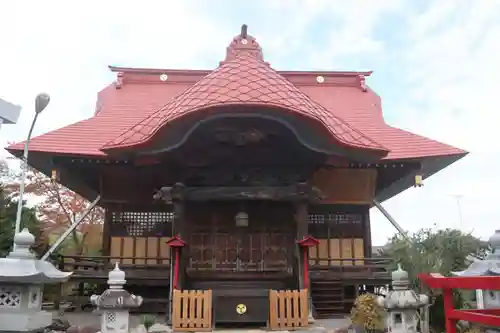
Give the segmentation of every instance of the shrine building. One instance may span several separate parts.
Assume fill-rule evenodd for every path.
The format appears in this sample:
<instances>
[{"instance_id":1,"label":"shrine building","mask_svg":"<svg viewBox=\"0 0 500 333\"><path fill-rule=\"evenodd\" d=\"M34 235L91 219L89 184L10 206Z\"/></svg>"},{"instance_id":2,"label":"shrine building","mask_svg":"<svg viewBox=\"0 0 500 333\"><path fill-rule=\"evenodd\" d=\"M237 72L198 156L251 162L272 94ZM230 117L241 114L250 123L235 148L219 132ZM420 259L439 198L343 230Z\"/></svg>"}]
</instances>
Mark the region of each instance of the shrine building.
<instances>
[{"instance_id":1,"label":"shrine building","mask_svg":"<svg viewBox=\"0 0 500 333\"><path fill-rule=\"evenodd\" d=\"M144 307L151 311L167 312L171 289L213 290L215 322L260 322L267 319L269 290L310 289L314 316L325 317L349 311L357 294L388 283L387 261L372 255L370 208L421 182L466 155L466 151L390 126L384 121L380 97L366 84L371 72L329 71L277 71L267 62L262 48L244 27L227 47L225 58L209 70L110 67L117 79L99 92L94 114L89 118L33 138L29 147L29 165L50 176L57 175L57 181L91 201L99 196L98 205L105 209L102 255L97 257L63 257L63 268L76 271L71 279L105 285L109 267L102 264L118 262L127 275L127 288L144 298ZM24 143L16 143L6 149L16 157L22 157ZM182 247L176 262L174 254L173 242ZM238 314L234 309L239 304L245 304L245 314ZM301 245L310 247L302 253Z\"/></svg>"}]
</instances>

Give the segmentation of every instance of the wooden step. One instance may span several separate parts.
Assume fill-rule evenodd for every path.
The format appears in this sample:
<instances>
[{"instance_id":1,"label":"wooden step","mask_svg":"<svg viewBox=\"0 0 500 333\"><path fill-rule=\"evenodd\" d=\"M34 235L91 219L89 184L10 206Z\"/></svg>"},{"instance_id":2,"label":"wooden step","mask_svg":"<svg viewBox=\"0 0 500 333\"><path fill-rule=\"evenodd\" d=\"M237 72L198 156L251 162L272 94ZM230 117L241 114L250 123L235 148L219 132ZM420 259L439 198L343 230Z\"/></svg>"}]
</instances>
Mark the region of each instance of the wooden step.
<instances>
[{"instance_id":1,"label":"wooden step","mask_svg":"<svg viewBox=\"0 0 500 333\"><path fill-rule=\"evenodd\" d=\"M331 300L336 300L338 299L343 300L345 299L341 296L343 295L331 295L327 297L319 297L313 298L313 302L321 302Z\"/></svg>"},{"instance_id":2,"label":"wooden step","mask_svg":"<svg viewBox=\"0 0 500 333\"><path fill-rule=\"evenodd\" d=\"M339 304L339 303L343 304L345 303L344 300L340 299L335 299L337 300L319 300L313 301L313 303L318 304L327 304L334 303Z\"/></svg>"},{"instance_id":3,"label":"wooden step","mask_svg":"<svg viewBox=\"0 0 500 333\"><path fill-rule=\"evenodd\" d=\"M324 306L316 307L315 306L315 310L318 312L327 312L327 311L331 313L332 312L343 312L344 310L344 306L340 305L335 305L331 306L323 305Z\"/></svg>"},{"instance_id":4,"label":"wooden step","mask_svg":"<svg viewBox=\"0 0 500 333\"><path fill-rule=\"evenodd\" d=\"M315 310L316 318L326 318L346 312L346 304L344 298L344 289L342 283L336 280L330 281L321 280L319 281L311 281L311 290L312 302Z\"/></svg>"},{"instance_id":5,"label":"wooden step","mask_svg":"<svg viewBox=\"0 0 500 333\"><path fill-rule=\"evenodd\" d=\"M327 288L314 288L314 286L311 290L311 292L316 292L331 291L335 291L342 292L343 290L343 288L337 288L333 287Z\"/></svg>"}]
</instances>

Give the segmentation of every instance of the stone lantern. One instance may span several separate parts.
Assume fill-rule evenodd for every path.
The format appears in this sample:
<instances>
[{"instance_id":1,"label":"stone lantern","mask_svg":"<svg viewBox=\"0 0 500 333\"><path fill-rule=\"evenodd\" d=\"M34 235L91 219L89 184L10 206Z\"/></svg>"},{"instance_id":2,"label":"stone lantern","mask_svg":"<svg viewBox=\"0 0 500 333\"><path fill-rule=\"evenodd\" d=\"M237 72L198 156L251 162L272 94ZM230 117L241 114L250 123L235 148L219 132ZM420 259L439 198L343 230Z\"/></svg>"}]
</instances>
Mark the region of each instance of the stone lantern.
<instances>
[{"instance_id":1,"label":"stone lantern","mask_svg":"<svg viewBox=\"0 0 500 333\"><path fill-rule=\"evenodd\" d=\"M386 309L388 313L387 323L390 331L394 333L408 333L417 332L418 317L418 313L421 308L429 304L429 300L428 296L422 294L418 294L413 290L409 288L409 284L408 273L402 269L400 265L398 265L398 269L392 273L392 290L388 292L385 298L379 298L380 302Z\"/></svg>"},{"instance_id":2,"label":"stone lantern","mask_svg":"<svg viewBox=\"0 0 500 333\"><path fill-rule=\"evenodd\" d=\"M460 276L500 276L500 230L496 230L494 234L490 237L489 241L492 251L484 260L476 260L466 270L459 272L452 272L453 275ZM500 308L500 290L478 290L476 291L478 306L480 308Z\"/></svg>"},{"instance_id":3,"label":"stone lantern","mask_svg":"<svg viewBox=\"0 0 500 333\"><path fill-rule=\"evenodd\" d=\"M52 321L52 314L41 310L43 285L49 283L60 283L66 281L72 273L69 273L60 271L49 262L38 260L30 249L35 242L35 237L25 228L19 233L15 235L14 240L15 245L13 250L6 258L0 258L0 332L29 332L41 330L50 325Z\"/></svg>"},{"instance_id":4,"label":"stone lantern","mask_svg":"<svg viewBox=\"0 0 500 333\"><path fill-rule=\"evenodd\" d=\"M136 296L123 289L123 287L126 283L125 274L119 267L117 262L114 269L109 272L108 279L109 288L100 295L92 295L90 299L92 304L96 306L101 312L101 333L108 333L114 332L121 333L129 333L129 310L132 308L137 308L142 304L143 300L141 296Z\"/></svg>"}]
</instances>

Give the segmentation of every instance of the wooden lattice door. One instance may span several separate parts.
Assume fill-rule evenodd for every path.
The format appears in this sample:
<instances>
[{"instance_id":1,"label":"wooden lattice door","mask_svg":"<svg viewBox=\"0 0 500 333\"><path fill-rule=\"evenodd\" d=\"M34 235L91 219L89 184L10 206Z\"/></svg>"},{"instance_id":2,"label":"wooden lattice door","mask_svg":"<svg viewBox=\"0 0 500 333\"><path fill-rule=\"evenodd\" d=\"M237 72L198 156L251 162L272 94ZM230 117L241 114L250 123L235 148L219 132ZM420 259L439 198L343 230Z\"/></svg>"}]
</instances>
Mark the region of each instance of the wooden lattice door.
<instances>
[{"instance_id":1,"label":"wooden lattice door","mask_svg":"<svg viewBox=\"0 0 500 333\"><path fill-rule=\"evenodd\" d=\"M263 214L259 216L257 211L253 211L254 218L247 227L236 227L234 220L234 210L228 212L221 209L218 210L212 207L212 210L190 221L189 244L190 261L187 268L195 270L209 270L239 272L254 271L290 271L292 267L291 253L294 248L293 220L287 219L275 219L271 216Z\"/></svg>"}]
</instances>

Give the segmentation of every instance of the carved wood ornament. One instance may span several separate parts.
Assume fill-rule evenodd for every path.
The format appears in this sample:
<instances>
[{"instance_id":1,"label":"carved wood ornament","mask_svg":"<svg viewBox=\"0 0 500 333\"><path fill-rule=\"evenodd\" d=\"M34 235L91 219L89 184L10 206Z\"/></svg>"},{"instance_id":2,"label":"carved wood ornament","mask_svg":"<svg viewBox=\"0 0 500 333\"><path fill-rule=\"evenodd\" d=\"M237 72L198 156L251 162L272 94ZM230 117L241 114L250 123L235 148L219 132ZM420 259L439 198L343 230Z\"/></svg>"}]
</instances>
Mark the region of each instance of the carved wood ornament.
<instances>
[{"instance_id":1,"label":"carved wood ornament","mask_svg":"<svg viewBox=\"0 0 500 333\"><path fill-rule=\"evenodd\" d=\"M283 201L299 201L318 202L324 199L321 191L316 188L305 183L301 183L289 186L274 187L264 186L242 187L186 187L182 184L176 184L173 186L163 187L153 195L153 200L163 200L169 204L177 200L199 201L218 200L260 200Z\"/></svg>"}]
</instances>

